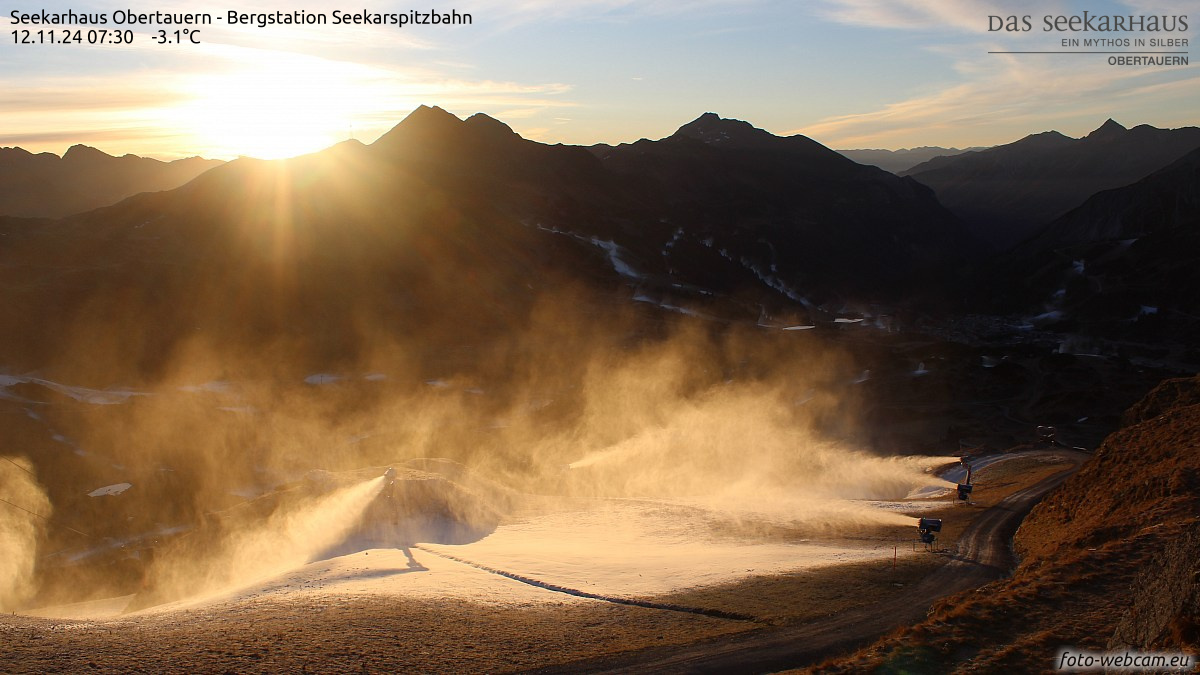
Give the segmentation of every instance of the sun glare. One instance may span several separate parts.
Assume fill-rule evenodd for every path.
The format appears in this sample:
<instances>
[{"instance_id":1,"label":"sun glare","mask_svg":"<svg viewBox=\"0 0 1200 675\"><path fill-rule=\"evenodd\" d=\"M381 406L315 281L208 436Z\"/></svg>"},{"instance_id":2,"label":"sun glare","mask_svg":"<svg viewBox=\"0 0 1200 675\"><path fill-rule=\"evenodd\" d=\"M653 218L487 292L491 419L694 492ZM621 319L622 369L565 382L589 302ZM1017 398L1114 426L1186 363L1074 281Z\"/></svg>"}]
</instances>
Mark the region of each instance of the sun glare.
<instances>
[{"instance_id":1,"label":"sun glare","mask_svg":"<svg viewBox=\"0 0 1200 675\"><path fill-rule=\"evenodd\" d=\"M316 151L355 135L355 120L361 120L364 112L388 110L402 104L372 69L359 65L285 53L266 52L219 72L195 76L184 87L189 99L172 113L174 123L191 131L195 146L208 156L219 157L250 156L265 159L283 158Z\"/></svg>"}]
</instances>

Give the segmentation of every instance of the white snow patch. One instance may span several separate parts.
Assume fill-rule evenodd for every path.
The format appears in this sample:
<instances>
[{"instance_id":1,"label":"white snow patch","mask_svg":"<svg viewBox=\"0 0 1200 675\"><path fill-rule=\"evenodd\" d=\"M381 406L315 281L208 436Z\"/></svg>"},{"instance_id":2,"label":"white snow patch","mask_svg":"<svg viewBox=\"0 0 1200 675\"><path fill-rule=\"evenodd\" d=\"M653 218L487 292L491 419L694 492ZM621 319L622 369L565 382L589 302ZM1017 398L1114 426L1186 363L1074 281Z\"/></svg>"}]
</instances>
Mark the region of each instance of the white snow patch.
<instances>
[{"instance_id":1,"label":"white snow patch","mask_svg":"<svg viewBox=\"0 0 1200 675\"><path fill-rule=\"evenodd\" d=\"M97 405L112 405L123 404L131 398L137 396L149 396L149 393L120 389L109 389L101 390L63 384L35 377L0 375L0 389L23 383L38 384L79 402Z\"/></svg>"},{"instance_id":2,"label":"white snow patch","mask_svg":"<svg viewBox=\"0 0 1200 675\"><path fill-rule=\"evenodd\" d=\"M905 498L907 500L930 500L942 498L954 492L955 488L951 486L922 486L911 491ZM944 504L934 502L931 506L938 507L944 506ZM901 504L908 502L898 502ZM878 505L878 503L873 503L873 505Z\"/></svg>"},{"instance_id":3,"label":"white snow patch","mask_svg":"<svg viewBox=\"0 0 1200 675\"><path fill-rule=\"evenodd\" d=\"M726 583L753 576L778 574L874 559L892 558L893 543L872 540L860 546L810 542L780 543L712 536L711 512L684 503L643 500L607 500L549 512L531 513L501 525L484 539L461 545L419 543L406 548L372 549L304 565L214 600L218 602L253 602L268 598L341 597L366 595L445 600L452 599L497 606L593 603L604 601L584 598L548 589L552 585L609 598L646 598L680 589ZM149 611L157 612L188 605L176 603ZM528 583L499 574L495 571L524 577Z\"/></svg>"},{"instance_id":4,"label":"white snow patch","mask_svg":"<svg viewBox=\"0 0 1200 675\"><path fill-rule=\"evenodd\" d=\"M94 497L117 495L121 494L132 487L132 483L120 483L98 488L88 493L89 496Z\"/></svg>"},{"instance_id":5,"label":"white snow patch","mask_svg":"<svg viewBox=\"0 0 1200 675\"><path fill-rule=\"evenodd\" d=\"M72 448L75 454L79 456L86 456L88 453L84 450L74 441L60 433L52 430L51 437L54 441Z\"/></svg>"},{"instance_id":6,"label":"white snow patch","mask_svg":"<svg viewBox=\"0 0 1200 675\"><path fill-rule=\"evenodd\" d=\"M542 231L569 236L579 241L591 244L600 248L606 252L613 268L619 275L636 280L642 280L646 276L637 271L627 260L628 253L613 241L609 240L603 240L595 236L585 236L537 224L536 228Z\"/></svg>"},{"instance_id":7,"label":"white snow patch","mask_svg":"<svg viewBox=\"0 0 1200 675\"><path fill-rule=\"evenodd\" d=\"M794 325L792 326L786 326L782 328L782 330L789 331L798 331L811 330L817 327L814 325Z\"/></svg>"},{"instance_id":8,"label":"white snow patch","mask_svg":"<svg viewBox=\"0 0 1200 675\"><path fill-rule=\"evenodd\" d=\"M684 236L684 229L680 227L675 230L671 239L665 243L664 248L663 255L669 255L669 249L673 248Z\"/></svg>"},{"instance_id":9,"label":"white snow patch","mask_svg":"<svg viewBox=\"0 0 1200 675\"><path fill-rule=\"evenodd\" d=\"M1023 456L1020 454L996 454L972 458L970 462L972 468L972 472L975 473L987 466ZM955 484L960 483L966 479L967 468L960 464L954 464L947 469L940 473L940 477Z\"/></svg>"},{"instance_id":10,"label":"white snow patch","mask_svg":"<svg viewBox=\"0 0 1200 675\"><path fill-rule=\"evenodd\" d=\"M1063 312L1059 310L1052 310L1035 316L1030 319L1031 322L1053 322L1061 320L1063 317Z\"/></svg>"},{"instance_id":11,"label":"white snow patch","mask_svg":"<svg viewBox=\"0 0 1200 675\"><path fill-rule=\"evenodd\" d=\"M252 406L221 406L216 409L220 411L241 414L257 414L257 409Z\"/></svg>"},{"instance_id":12,"label":"white snow patch","mask_svg":"<svg viewBox=\"0 0 1200 675\"><path fill-rule=\"evenodd\" d=\"M187 385L179 387L179 390L191 393L199 393L203 392L223 394L231 393L233 388L232 384L227 381L213 381L195 385Z\"/></svg>"},{"instance_id":13,"label":"white snow patch","mask_svg":"<svg viewBox=\"0 0 1200 675\"><path fill-rule=\"evenodd\" d=\"M928 486L913 491L904 501L882 501L872 500L861 502L876 509L901 513L908 515L918 514L934 510L945 509L949 502L939 499L955 493L954 487Z\"/></svg>"},{"instance_id":14,"label":"white snow patch","mask_svg":"<svg viewBox=\"0 0 1200 675\"><path fill-rule=\"evenodd\" d=\"M363 380L375 382L387 380L387 375L382 373L370 373L363 376Z\"/></svg>"},{"instance_id":15,"label":"white snow patch","mask_svg":"<svg viewBox=\"0 0 1200 675\"><path fill-rule=\"evenodd\" d=\"M626 255L623 249L613 241L608 241L593 237L591 243L603 249L608 255L611 264L613 268L619 275L636 280L642 280L645 276L639 272L622 256Z\"/></svg>"},{"instance_id":16,"label":"white snow patch","mask_svg":"<svg viewBox=\"0 0 1200 675\"><path fill-rule=\"evenodd\" d=\"M633 297L633 301L647 303L655 305L663 309L698 318L711 319L709 316L691 309L656 300L644 294L638 294Z\"/></svg>"},{"instance_id":17,"label":"white snow patch","mask_svg":"<svg viewBox=\"0 0 1200 675\"><path fill-rule=\"evenodd\" d=\"M30 382L40 384L69 397L77 401L97 405L112 405L123 404L133 397L151 395L144 392L121 390L101 390L65 385L31 377Z\"/></svg>"},{"instance_id":18,"label":"white snow patch","mask_svg":"<svg viewBox=\"0 0 1200 675\"><path fill-rule=\"evenodd\" d=\"M742 257L738 262L743 267L754 274L761 282L774 290L783 294L793 301L798 302L807 307L812 307L808 299L786 283L775 274L776 268L772 263L770 274L766 273L746 257ZM732 262L731 258L722 248L721 254Z\"/></svg>"},{"instance_id":19,"label":"white snow patch","mask_svg":"<svg viewBox=\"0 0 1200 675\"><path fill-rule=\"evenodd\" d=\"M340 376L326 373L315 373L304 378L304 383L311 385L326 385L336 383L342 379Z\"/></svg>"}]
</instances>

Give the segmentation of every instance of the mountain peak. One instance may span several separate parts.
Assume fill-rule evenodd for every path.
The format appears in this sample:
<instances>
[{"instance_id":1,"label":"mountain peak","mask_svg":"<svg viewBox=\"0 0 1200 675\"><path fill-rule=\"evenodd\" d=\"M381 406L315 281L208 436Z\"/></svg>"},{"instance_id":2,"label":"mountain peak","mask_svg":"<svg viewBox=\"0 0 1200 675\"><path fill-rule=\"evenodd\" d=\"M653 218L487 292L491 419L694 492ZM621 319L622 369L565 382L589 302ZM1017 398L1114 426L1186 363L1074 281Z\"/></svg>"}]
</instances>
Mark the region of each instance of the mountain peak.
<instances>
[{"instance_id":1,"label":"mountain peak","mask_svg":"<svg viewBox=\"0 0 1200 675\"><path fill-rule=\"evenodd\" d=\"M464 120L439 107L421 106L417 108L394 127L374 142L371 147L395 157L409 156L441 161L438 157L465 157L481 154L494 154L521 142L521 137L506 124L483 113L477 113Z\"/></svg>"},{"instance_id":2,"label":"mountain peak","mask_svg":"<svg viewBox=\"0 0 1200 675\"><path fill-rule=\"evenodd\" d=\"M712 112L706 112L695 120L680 127L671 137L691 138L710 145L736 145L743 146L748 143L760 143L764 140L777 138L767 131L757 128L745 121L723 118Z\"/></svg>"},{"instance_id":3,"label":"mountain peak","mask_svg":"<svg viewBox=\"0 0 1200 675\"><path fill-rule=\"evenodd\" d=\"M507 124L483 113L475 113L465 120L465 124L470 127L486 133L495 133L507 136L517 136L516 132Z\"/></svg>"},{"instance_id":4,"label":"mountain peak","mask_svg":"<svg viewBox=\"0 0 1200 675\"><path fill-rule=\"evenodd\" d=\"M1108 118L1106 122L1086 136L1086 138L1095 140L1102 139L1116 138L1124 134L1128 129L1111 118Z\"/></svg>"},{"instance_id":5,"label":"mountain peak","mask_svg":"<svg viewBox=\"0 0 1200 675\"><path fill-rule=\"evenodd\" d=\"M392 148L405 146L414 142L425 142L433 138L441 138L454 137L455 133L464 123L458 117L439 107L422 105L415 109L391 129L376 140L371 146Z\"/></svg>"},{"instance_id":6,"label":"mountain peak","mask_svg":"<svg viewBox=\"0 0 1200 675\"><path fill-rule=\"evenodd\" d=\"M1075 139L1067 136L1055 130L1031 134L1010 145L1031 148L1054 149L1063 147L1074 143ZM991 149L993 151L1007 146L997 146Z\"/></svg>"},{"instance_id":7,"label":"mountain peak","mask_svg":"<svg viewBox=\"0 0 1200 675\"><path fill-rule=\"evenodd\" d=\"M434 125L444 126L463 122L457 116L437 106L420 105L405 117L397 126L417 126Z\"/></svg>"},{"instance_id":8,"label":"mountain peak","mask_svg":"<svg viewBox=\"0 0 1200 675\"><path fill-rule=\"evenodd\" d=\"M111 156L95 148L81 144L71 145L61 159L65 160L73 160L75 161L82 160L110 158Z\"/></svg>"}]
</instances>

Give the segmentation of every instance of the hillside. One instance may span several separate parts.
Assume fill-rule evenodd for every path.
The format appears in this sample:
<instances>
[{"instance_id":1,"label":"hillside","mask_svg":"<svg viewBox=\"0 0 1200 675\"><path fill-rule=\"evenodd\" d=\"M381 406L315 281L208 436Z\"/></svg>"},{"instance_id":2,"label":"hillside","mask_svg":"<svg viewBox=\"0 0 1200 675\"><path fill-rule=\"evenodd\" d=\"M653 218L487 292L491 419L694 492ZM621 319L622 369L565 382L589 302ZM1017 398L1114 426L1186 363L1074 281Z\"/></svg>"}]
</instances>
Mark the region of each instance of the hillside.
<instances>
[{"instance_id":1,"label":"hillside","mask_svg":"<svg viewBox=\"0 0 1200 675\"><path fill-rule=\"evenodd\" d=\"M1061 646L1096 652L1132 650L1200 652L1200 584L1197 580L1200 535L1200 377L1166 381L1130 410L1124 427L1110 436L1081 470L1034 508L1014 540L1021 562L1011 577L935 604L927 619L850 656L825 663L817 672L983 671L1032 672L1049 669Z\"/></svg>"},{"instance_id":2,"label":"hillside","mask_svg":"<svg viewBox=\"0 0 1200 675\"><path fill-rule=\"evenodd\" d=\"M777 137L746 122L706 113L665 139L592 149L606 168L641 188L647 199L653 199L658 218L648 219L637 252L656 270L711 290L730 290L733 278L715 279L712 270L742 267L741 273L808 307L828 303L910 300L926 293L945 293L944 286L977 251L978 245L927 188L909 178L898 178L882 170L857 164L804 136Z\"/></svg>"},{"instance_id":3,"label":"hillside","mask_svg":"<svg viewBox=\"0 0 1200 675\"><path fill-rule=\"evenodd\" d=\"M1039 234L979 270L975 280L986 305L1006 311L1040 315L1039 323L1090 335L1159 345L1185 362L1196 359L1193 348L1200 330L1200 307L1193 289L1200 287L1194 256L1200 232L1200 149L1131 185L1099 193L1052 223Z\"/></svg>"},{"instance_id":4,"label":"hillside","mask_svg":"<svg viewBox=\"0 0 1200 675\"><path fill-rule=\"evenodd\" d=\"M110 205L138 193L168 190L178 187L224 162L196 157L167 162L130 155L115 157L85 145L73 145L62 157L49 153L34 154L17 147L0 148L0 216L57 218Z\"/></svg>"},{"instance_id":5,"label":"hillside","mask_svg":"<svg viewBox=\"0 0 1200 675\"><path fill-rule=\"evenodd\" d=\"M0 254L0 280L14 291L0 298L6 313L36 323L37 329L4 336L10 369L42 368L52 362L86 372L95 365L153 374L184 344L199 340L246 355L270 343L302 362L327 365L354 360L367 351L375 330L419 353L498 341L522 329L536 304L566 288L582 294L561 311L638 303L648 309L753 322L778 313L779 321L832 323L847 304L934 290L959 266L970 242L926 188L872 167L862 167L804 137L779 138L743 123L706 116L667 139L619 147L601 158L580 147L544 145L523 139L497 120L479 114L463 121L440 109L422 107L370 146L348 141L317 154L276 162L240 159L208 172L178 190L144 195L56 222L0 220L9 244ZM753 141L722 146L689 135L708 126L744 130Z\"/></svg>"},{"instance_id":6,"label":"hillside","mask_svg":"<svg viewBox=\"0 0 1200 675\"><path fill-rule=\"evenodd\" d=\"M963 219L974 233L1000 250L1013 246L1100 191L1121 187L1135 182L1177 160L1200 145L1200 128L1161 129L1142 124L1129 130L1111 119L1083 138L1070 138L1056 131L1033 134L1015 142L975 152L934 159L902 172L933 189L943 205Z\"/></svg>"}]
</instances>

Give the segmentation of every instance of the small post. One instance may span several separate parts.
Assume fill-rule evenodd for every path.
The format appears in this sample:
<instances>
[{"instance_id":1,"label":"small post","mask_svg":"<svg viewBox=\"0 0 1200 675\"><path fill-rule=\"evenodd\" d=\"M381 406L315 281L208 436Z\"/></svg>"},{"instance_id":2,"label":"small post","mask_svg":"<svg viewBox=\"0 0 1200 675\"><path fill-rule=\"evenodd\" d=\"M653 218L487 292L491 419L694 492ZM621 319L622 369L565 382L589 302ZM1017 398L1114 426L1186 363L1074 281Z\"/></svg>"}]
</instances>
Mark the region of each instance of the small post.
<instances>
[{"instance_id":1,"label":"small post","mask_svg":"<svg viewBox=\"0 0 1200 675\"><path fill-rule=\"evenodd\" d=\"M898 544L894 546L893 571L896 567L897 560L898 554Z\"/></svg>"}]
</instances>

